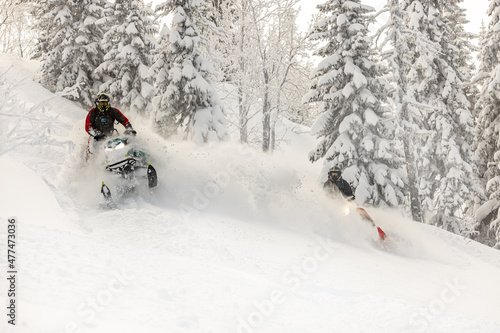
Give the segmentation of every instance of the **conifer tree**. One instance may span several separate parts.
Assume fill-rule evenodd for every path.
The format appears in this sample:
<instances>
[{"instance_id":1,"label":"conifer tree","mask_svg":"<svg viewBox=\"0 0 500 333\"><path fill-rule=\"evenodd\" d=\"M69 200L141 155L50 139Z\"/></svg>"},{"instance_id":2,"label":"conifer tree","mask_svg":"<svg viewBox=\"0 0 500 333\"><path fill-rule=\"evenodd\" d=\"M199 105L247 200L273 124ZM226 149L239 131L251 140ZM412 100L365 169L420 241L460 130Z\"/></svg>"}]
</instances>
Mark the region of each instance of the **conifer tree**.
<instances>
[{"instance_id":1,"label":"conifer tree","mask_svg":"<svg viewBox=\"0 0 500 333\"><path fill-rule=\"evenodd\" d=\"M498 27L500 24L500 0L491 0L487 13L490 19L486 32L481 38L480 47L479 70L475 80L481 87L481 92L476 107L478 111L478 118L476 130L478 137L478 142L476 150L476 155L478 159L481 178L485 180L486 184L486 193L489 200L500 200L500 140L499 142L500 132L500 96L498 92L500 89L500 31ZM497 243L496 248L500 247L500 224L497 219L491 226L495 231Z\"/></svg>"},{"instance_id":2,"label":"conifer tree","mask_svg":"<svg viewBox=\"0 0 500 333\"><path fill-rule=\"evenodd\" d=\"M160 31L158 38L158 42L154 51L154 61L151 69L151 73L155 88L155 96L153 99L153 109L156 117L155 122L156 125L166 137L176 132L174 113L161 112L161 110L167 110L169 101L167 92L169 84L169 78L168 74L171 68L171 64L167 58L168 50L170 47L170 43L169 39L170 33L168 26L164 25Z\"/></svg>"},{"instance_id":3,"label":"conifer tree","mask_svg":"<svg viewBox=\"0 0 500 333\"><path fill-rule=\"evenodd\" d=\"M54 19L58 12L65 2L58 0L41 0L31 3L32 6L30 13L33 18L33 30L36 30L37 43L34 49L32 59L43 59L43 56L49 52L51 48L50 41L58 30L58 23Z\"/></svg>"},{"instance_id":4,"label":"conifer tree","mask_svg":"<svg viewBox=\"0 0 500 333\"><path fill-rule=\"evenodd\" d=\"M89 0L73 1L43 1L35 4L36 23L37 29L41 31L40 42L38 49L38 53L43 56L41 73L41 83L50 90L59 92L73 88L73 94L66 97L79 101L86 106L91 106L95 93L98 89L98 82L94 81L93 72L102 60L103 54L100 44L103 34L101 28L94 23L103 16L105 0Z\"/></svg>"},{"instance_id":5,"label":"conifer tree","mask_svg":"<svg viewBox=\"0 0 500 333\"><path fill-rule=\"evenodd\" d=\"M337 166L344 170L343 177L356 188L355 193L358 202L376 205L398 205L404 201L404 174L401 168L401 153L396 150L394 143L394 123L387 116L391 111L383 104L390 89L388 84L382 77L386 70L375 57L368 31L369 13L373 11L372 7L362 5L360 1L330 0L318 7L324 15L324 19L315 24L311 38L323 42L324 46L314 52L323 59L311 74L312 82L311 90L304 98L304 102L319 102L321 106L321 114L312 127L311 132L322 139L314 151L310 152L309 159L313 162L325 157L325 171L332 166Z\"/></svg>"},{"instance_id":6,"label":"conifer tree","mask_svg":"<svg viewBox=\"0 0 500 333\"><path fill-rule=\"evenodd\" d=\"M172 135L172 129L183 128L187 137L200 144L207 142L222 141L227 139L226 119L214 86L210 79L214 70L212 64L202 56L203 38L197 25L202 23L201 16L205 5L205 1L175 0L162 5L163 10L172 14L171 28L168 32L168 45L161 51L163 55L157 54L157 59L164 57L163 60L167 67L164 71L158 72L163 76L156 81L164 84L156 97L161 99L156 105L155 118L160 132L166 136ZM166 76L169 85L164 86Z\"/></svg>"},{"instance_id":7,"label":"conifer tree","mask_svg":"<svg viewBox=\"0 0 500 333\"><path fill-rule=\"evenodd\" d=\"M479 189L470 176L475 172L475 165L470 148L473 129L473 120L464 91L455 52L458 46L452 41L453 32L448 24L442 19L443 7L437 8L433 2L403 0L402 7L406 12L406 27L415 34L409 50L409 61L412 65L407 74L410 98L415 101L415 106L421 114L422 123L421 127L422 131L415 136L414 145L418 157L417 162L420 196L424 211L434 211L435 214L431 222L444 228L458 232L460 228L457 217L467 199L478 194Z\"/></svg>"},{"instance_id":8,"label":"conifer tree","mask_svg":"<svg viewBox=\"0 0 500 333\"><path fill-rule=\"evenodd\" d=\"M499 86L498 80L500 60L499 58L500 46L498 42L500 39L500 31L494 28L500 24L500 0L492 0L488 9L488 15L490 19L487 29L481 37L480 43L479 66L478 73L475 78L475 82L479 84L481 88L480 94L476 108L478 112L477 132L478 136L478 145L476 149L476 153L478 160L480 176L484 179L488 181L493 178L498 174L498 169L495 163L494 156L499 147L497 140L500 128L499 129L500 118L497 111L500 106L500 98L497 98L496 90ZM493 193L488 191L489 194Z\"/></svg>"},{"instance_id":9,"label":"conifer tree","mask_svg":"<svg viewBox=\"0 0 500 333\"><path fill-rule=\"evenodd\" d=\"M450 28L453 33L449 36L450 40L450 45L453 45L453 52L450 56L457 67L457 70L463 83L464 92L469 102L469 107L472 113L479 94L479 90L476 84L472 84L474 74L476 73L476 65L473 57L473 53L478 51L478 47L474 45L473 40L477 39L477 35L467 31L466 26L469 22L466 15L466 10L459 6L464 0L450 0L443 3L443 20Z\"/></svg>"},{"instance_id":10,"label":"conifer tree","mask_svg":"<svg viewBox=\"0 0 500 333\"><path fill-rule=\"evenodd\" d=\"M405 27L406 12L402 10L399 0L388 0L384 10L389 11L389 18L385 25L377 32L377 36L385 35L385 39L380 43L379 48L387 50L383 53L383 58L387 61L391 70L392 77L392 81L395 87L393 95L394 106L397 122L397 138L402 144L404 152L405 163L408 180L408 188L410 211L413 220L423 222L423 215L420 202L419 189L416 159L417 157L414 151L414 140L415 134L419 132L422 125L421 120L421 115L417 108L415 107L416 103L409 92L407 72L408 73L410 67L411 61L409 57L415 35Z\"/></svg>"},{"instance_id":11,"label":"conifer tree","mask_svg":"<svg viewBox=\"0 0 500 333\"><path fill-rule=\"evenodd\" d=\"M34 54L42 59L41 75L40 82L44 87L52 91L56 91L57 80L63 70L59 63L62 56L63 48L59 46L65 42L66 36L73 36L74 32L71 26L73 19L72 14L68 6L67 1L57 0L42 0L36 4L35 2L33 13L35 29L39 32L39 42Z\"/></svg>"},{"instance_id":12,"label":"conifer tree","mask_svg":"<svg viewBox=\"0 0 500 333\"><path fill-rule=\"evenodd\" d=\"M132 111L143 113L150 111L151 99L155 92L149 74L150 67L152 63L152 54L155 44L153 37L156 27L152 19L152 11L144 5L143 0L117 0L107 8L109 15L97 22L106 30L102 42L105 52L104 61L97 68L95 72L96 77L103 82L100 87L100 91L110 93L117 105L128 108Z\"/></svg>"},{"instance_id":13,"label":"conifer tree","mask_svg":"<svg viewBox=\"0 0 500 333\"><path fill-rule=\"evenodd\" d=\"M92 106L95 96L98 91L100 82L94 80L93 75L94 71L103 60L104 54L100 43L103 35L102 28L94 23L104 15L104 7L106 2L102 0L81 0L74 2L72 9L75 18L73 25L75 34L70 40L63 52L63 56L61 60L64 68L57 82L56 91L62 91L69 87L75 87L78 92L76 99L84 105L88 107Z\"/></svg>"}]
</instances>

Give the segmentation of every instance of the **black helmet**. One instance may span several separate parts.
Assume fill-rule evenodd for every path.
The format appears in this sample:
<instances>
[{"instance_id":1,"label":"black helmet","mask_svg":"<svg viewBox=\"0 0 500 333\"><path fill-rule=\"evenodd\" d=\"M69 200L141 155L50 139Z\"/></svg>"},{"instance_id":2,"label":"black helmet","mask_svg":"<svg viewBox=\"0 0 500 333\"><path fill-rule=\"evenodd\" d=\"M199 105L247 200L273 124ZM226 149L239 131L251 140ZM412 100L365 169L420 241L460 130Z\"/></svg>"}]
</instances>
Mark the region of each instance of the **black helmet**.
<instances>
[{"instance_id":1,"label":"black helmet","mask_svg":"<svg viewBox=\"0 0 500 333\"><path fill-rule=\"evenodd\" d=\"M103 93L99 93L96 101L100 102L100 101L104 102L108 102L108 103L110 102L110 98L107 94Z\"/></svg>"},{"instance_id":2,"label":"black helmet","mask_svg":"<svg viewBox=\"0 0 500 333\"><path fill-rule=\"evenodd\" d=\"M110 98L107 94L103 93L99 93L97 98L96 101L96 106L97 106L99 110L104 111L108 110L110 107ZM101 102L105 102L106 104L101 105Z\"/></svg>"},{"instance_id":3,"label":"black helmet","mask_svg":"<svg viewBox=\"0 0 500 333\"><path fill-rule=\"evenodd\" d=\"M341 170L337 167L332 167L328 172L329 180L330 178L333 182L334 181L338 180L341 176Z\"/></svg>"}]
</instances>

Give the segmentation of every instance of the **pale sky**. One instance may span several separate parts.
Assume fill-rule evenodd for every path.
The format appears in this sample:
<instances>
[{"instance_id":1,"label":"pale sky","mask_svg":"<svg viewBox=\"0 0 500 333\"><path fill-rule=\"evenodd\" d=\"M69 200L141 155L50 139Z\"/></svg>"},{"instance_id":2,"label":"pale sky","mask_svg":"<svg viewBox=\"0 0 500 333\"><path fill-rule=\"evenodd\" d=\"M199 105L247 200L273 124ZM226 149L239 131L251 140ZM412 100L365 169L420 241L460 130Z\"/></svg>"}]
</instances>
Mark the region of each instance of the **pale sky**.
<instances>
[{"instance_id":1,"label":"pale sky","mask_svg":"<svg viewBox=\"0 0 500 333\"><path fill-rule=\"evenodd\" d=\"M489 18L486 13L490 0L465 0L459 5L467 10L467 18L470 22L467 26L468 31L474 33L479 33L481 24L481 20L484 20L486 27L489 22ZM327 1L325 0L302 0L303 4L301 5L302 9L299 18L304 28L302 29L307 29L308 24L310 21L313 14L317 12L316 5ZM377 10L381 10L388 0L361 0L362 3L373 7Z\"/></svg>"},{"instance_id":2,"label":"pale sky","mask_svg":"<svg viewBox=\"0 0 500 333\"><path fill-rule=\"evenodd\" d=\"M480 30L481 22L483 19L486 27L489 22L489 18L486 13L490 0L463 0L460 6L467 10L467 17L470 22L467 26L468 31L474 33L478 34ZM326 2L326 0L301 0L301 12L299 16L299 20L303 30L307 30L313 14L317 13L316 5L322 3ZM383 8L383 7L387 2L387 0L361 0L362 3L374 7L377 11ZM154 5L165 0L151 0Z\"/></svg>"}]
</instances>

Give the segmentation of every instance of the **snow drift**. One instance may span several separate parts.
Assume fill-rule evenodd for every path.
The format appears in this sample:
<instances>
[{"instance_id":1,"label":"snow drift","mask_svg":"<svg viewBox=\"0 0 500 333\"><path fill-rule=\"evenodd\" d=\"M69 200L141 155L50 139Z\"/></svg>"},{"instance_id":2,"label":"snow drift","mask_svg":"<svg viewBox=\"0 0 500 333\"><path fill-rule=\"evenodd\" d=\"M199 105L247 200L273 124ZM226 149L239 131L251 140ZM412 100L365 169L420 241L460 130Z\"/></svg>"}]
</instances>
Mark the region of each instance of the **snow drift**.
<instances>
[{"instance_id":1,"label":"snow drift","mask_svg":"<svg viewBox=\"0 0 500 333\"><path fill-rule=\"evenodd\" d=\"M354 215L343 216L343 203L326 198L321 187L320 166L307 162L307 153L315 143L313 137L286 132L287 144L271 155L232 142L202 146L176 140L167 141L151 132L147 122L129 115L141 141L154 157L160 185L145 196L125 200L114 210L99 210L99 188L105 174L95 161L86 162L83 153L88 140L82 126L87 112L62 97L50 93L31 80L38 64L0 55L0 73L7 71L0 89L19 105L14 110L3 108L0 114L2 143L0 155L0 238L2 275L7 272L7 219L15 216L17 223L18 305L15 326L7 322L7 279L1 279L0 291L4 308L1 332L342 332L500 332L500 252L430 226L413 223L396 212L367 208L368 212L393 240L386 248L379 245L375 232ZM36 127L51 118L51 127L47 129Z\"/></svg>"}]
</instances>

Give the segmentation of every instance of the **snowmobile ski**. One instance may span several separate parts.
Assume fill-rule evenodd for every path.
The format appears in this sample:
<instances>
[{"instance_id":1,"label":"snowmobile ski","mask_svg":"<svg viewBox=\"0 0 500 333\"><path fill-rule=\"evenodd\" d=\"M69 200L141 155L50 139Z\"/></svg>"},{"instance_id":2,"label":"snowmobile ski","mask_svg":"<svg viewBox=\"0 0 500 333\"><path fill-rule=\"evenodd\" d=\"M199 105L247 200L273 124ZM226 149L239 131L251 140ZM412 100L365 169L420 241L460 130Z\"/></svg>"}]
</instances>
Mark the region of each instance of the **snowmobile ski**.
<instances>
[{"instance_id":1,"label":"snowmobile ski","mask_svg":"<svg viewBox=\"0 0 500 333\"><path fill-rule=\"evenodd\" d=\"M101 191L102 197L99 203L99 207L102 209L109 209L114 208L116 204L115 200L112 196L111 192L108 186L103 182L102 181Z\"/></svg>"},{"instance_id":2,"label":"snowmobile ski","mask_svg":"<svg viewBox=\"0 0 500 333\"><path fill-rule=\"evenodd\" d=\"M109 200L111 199L111 192L107 185L106 186L103 180L101 188L101 192L103 195L104 199Z\"/></svg>"},{"instance_id":3,"label":"snowmobile ski","mask_svg":"<svg viewBox=\"0 0 500 333\"><path fill-rule=\"evenodd\" d=\"M368 214L364 208L358 207L356 209L361 216L364 220L369 222L372 226L376 228L380 239L383 240L385 240L387 236L385 232L378 226L377 226L373 220Z\"/></svg>"},{"instance_id":4,"label":"snowmobile ski","mask_svg":"<svg viewBox=\"0 0 500 333\"><path fill-rule=\"evenodd\" d=\"M154 167L149 163L148 164L147 174L148 182L148 186L149 188L156 187L157 185L157 173Z\"/></svg>"},{"instance_id":5,"label":"snowmobile ski","mask_svg":"<svg viewBox=\"0 0 500 333\"><path fill-rule=\"evenodd\" d=\"M377 225L376 229L377 228L378 233L381 240L385 240L385 239L387 236L383 230L379 227Z\"/></svg>"}]
</instances>

